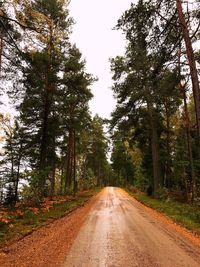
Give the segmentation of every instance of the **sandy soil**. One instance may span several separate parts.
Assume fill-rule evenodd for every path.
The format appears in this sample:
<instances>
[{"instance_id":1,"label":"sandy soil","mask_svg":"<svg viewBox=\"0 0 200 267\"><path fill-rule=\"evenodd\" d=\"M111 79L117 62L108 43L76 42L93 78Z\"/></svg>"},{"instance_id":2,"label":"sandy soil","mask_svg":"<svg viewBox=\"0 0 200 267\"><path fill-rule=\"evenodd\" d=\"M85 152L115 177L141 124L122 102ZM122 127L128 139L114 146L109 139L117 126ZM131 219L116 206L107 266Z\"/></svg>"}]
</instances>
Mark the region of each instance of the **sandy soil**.
<instances>
[{"instance_id":1,"label":"sandy soil","mask_svg":"<svg viewBox=\"0 0 200 267\"><path fill-rule=\"evenodd\" d=\"M5 248L0 253L0 266L5 267L92 267L156 267L160 266L167 267L200 267L200 238L196 237L161 214L151 209L146 207L131 197L124 190L117 188L107 187L95 197L90 200L88 204L65 217L47 226L42 228L18 242Z\"/></svg>"},{"instance_id":2,"label":"sandy soil","mask_svg":"<svg viewBox=\"0 0 200 267\"><path fill-rule=\"evenodd\" d=\"M155 217L153 213L146 209L143 205L139 203L122 190L114 188L106 188L100 196L97 202L94 204L86 221L75 241L62 267L97 267L102 266L111 267L133 267L137 266L146 267L154 267L158 266L173 267L200 267L200 248L192 243L184 234L184 229L181 231L176 231L176 227L172 226L173 224L163 219L161 215Z\"/></svg>"}]
</instances>

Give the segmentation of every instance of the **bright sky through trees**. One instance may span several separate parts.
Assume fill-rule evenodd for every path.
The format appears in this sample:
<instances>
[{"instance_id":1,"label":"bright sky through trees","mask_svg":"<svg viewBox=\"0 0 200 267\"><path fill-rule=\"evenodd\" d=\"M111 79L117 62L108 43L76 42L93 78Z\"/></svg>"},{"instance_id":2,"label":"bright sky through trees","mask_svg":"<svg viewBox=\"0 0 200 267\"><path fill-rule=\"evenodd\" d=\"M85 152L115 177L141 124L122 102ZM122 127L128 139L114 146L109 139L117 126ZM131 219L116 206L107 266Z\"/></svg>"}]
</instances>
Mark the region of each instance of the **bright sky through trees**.
<instances>
[{"instance_id":1,"label":"bright sky through trees","mask_svg":"<svg viewBox=\"0 0 200 267\"><path fill-rule=\"evenodd\" d=\"M118 19L122 14L126 10L130 7L131 2L137 2L137 0L133 1L129 0L86 0L82 1L78 0L72 0L69 7L71 16L73 17L76 23L73 28L72 41L79 47L87 61L87 70L99 78L98 82L94 83L92 90L94 97L90 103L90 107L93 114L97 113L104 118L108 118L114 108L115 104L110 88L112 83L111 78L109 58L118 55L122 55L124 51L125 40L120 32L112 30L116 24Z\"/></svg>"}]
</instances>

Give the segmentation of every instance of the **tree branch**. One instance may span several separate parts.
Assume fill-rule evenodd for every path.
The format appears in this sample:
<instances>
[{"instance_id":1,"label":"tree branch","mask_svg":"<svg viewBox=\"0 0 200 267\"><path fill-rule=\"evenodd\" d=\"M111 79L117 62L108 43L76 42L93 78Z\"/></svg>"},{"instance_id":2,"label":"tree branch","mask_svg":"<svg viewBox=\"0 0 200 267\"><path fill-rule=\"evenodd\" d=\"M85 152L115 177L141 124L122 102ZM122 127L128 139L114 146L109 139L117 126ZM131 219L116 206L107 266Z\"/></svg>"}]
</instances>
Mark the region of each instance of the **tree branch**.
<instances>
[{"instance_id":1,"label":"tree branch","mask_svg":"<svg viewBox=\"0 0 200 267\"><path fill-rule=\"evenodd\" d=\"M190 38L191 39L193 39L197 33L200 28L200 20L199 22L197 28Z\"/></svg>"},{"instance_id":2,"label":"tree branch","mask_svg":"<svg viewBox=\"0 0 200 267\"><path fill-rule=\"evenodd\" d=\"M42 33L35 28L30 26L28 26L23 24L16 20L5 16L1 14L0 13L0 17L9 21L11 21L19 25L22 29L26 30L27 29L32 30L38 33Z\"/></svg>"}]
</instances>

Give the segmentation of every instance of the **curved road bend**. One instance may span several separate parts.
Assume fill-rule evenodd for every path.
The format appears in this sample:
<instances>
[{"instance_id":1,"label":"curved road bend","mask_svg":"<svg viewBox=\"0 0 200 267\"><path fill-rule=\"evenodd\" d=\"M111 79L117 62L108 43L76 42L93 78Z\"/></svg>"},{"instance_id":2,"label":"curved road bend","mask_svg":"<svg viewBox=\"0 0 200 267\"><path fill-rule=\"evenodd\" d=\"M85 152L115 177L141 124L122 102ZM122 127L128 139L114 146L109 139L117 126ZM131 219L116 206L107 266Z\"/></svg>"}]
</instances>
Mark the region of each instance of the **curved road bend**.
<instances>
[{"instance_id":1,"label":"curved road bend","mask_svg":"<svg viewBox=\"0 0 200 267\"><path fill-rule=\"evenodd\" d=\"M103 191L91 210L85 223L81 229L69 253L63 266L67 267L154 267L160 266L167 267L200 267L200 249L195 246L176 232L153 218L143 210L139 209L140 205L135 200L122 190L118 188L107 187Z\"/></svg>"}]
</instances>

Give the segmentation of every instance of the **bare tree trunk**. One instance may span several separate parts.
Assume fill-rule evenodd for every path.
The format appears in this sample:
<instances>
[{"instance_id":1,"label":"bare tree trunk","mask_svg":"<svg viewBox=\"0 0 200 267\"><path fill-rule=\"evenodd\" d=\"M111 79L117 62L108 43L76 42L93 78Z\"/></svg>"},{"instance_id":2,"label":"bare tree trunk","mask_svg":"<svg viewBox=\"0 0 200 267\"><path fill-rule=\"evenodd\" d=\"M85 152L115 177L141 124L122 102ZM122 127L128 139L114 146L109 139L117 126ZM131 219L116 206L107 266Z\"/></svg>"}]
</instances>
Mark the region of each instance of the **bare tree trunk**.
<instances>
[{"instance_id":1,"label":"bare tree trunk","mask_svg":"<svg viewBox=\"0 0 200 267\"><path fill-rule=\"evenodd\" d=\"M100 172L101 174L100 167L101 169L100 164L98 164L98 168L97 181L97 186L100 186L101 181L101 177Z\"/></svg>"},{"instance_id":2,"label":"bare tree trunk","mask_svg":"<svg viewBox=\"0 0 200 267\"><path fill-rule=\"evenodd\" d=\"M170 157L170 118L168 108L167 102L166 101L164 107L165 105L166 121L167 131L166 146L167 152L166 167L166 171L165 176L166 174L165 180L163 184L168 188L170 187L170 160L171 162Z\"/></svg>"},{"instance_id":3,"label":"bare tree trunk","mask_svg":"<svg viewBox=\"0 0 200 267\"><path fill-rule=\"evenodd\" d=\"M72 171L73 159L73 133L71 129L69 131L68 143L68 147L67 160L66 164L65 181L65 189L68 188L70 188L71 184Z\"/></svg>"},{"instance_id":4,"label":"bare tree trunk","mask_svg":"<svg viewBox=\"0 0 200 267\"><path fill-rule=\"evenodd\" d=\"M39 169L41 173L45 170L47 157L47 147L48 129L48 120L50 108L49 98L49 94L47 90L46 90L44 98L44 107L43 116L42 129L42 133L40 149L40 158ZM41 186L43 187L45 184L45 177L41 177ZM44 189L42 188L41 188L42 190Z\"/></svg>"},{"instance_id":5,"label":"bare tree trunk","mask_svg":"<svg viewBox=\"0 0 200 267\"><path fill-rule=\"evenodd\" d=\"M56 169L55 162L54 162L52 167L53 169L52 170L51 177L51 181L50 194L51 199L55 194L55 179Z\"/></svg>"},{"instance_id":6,"label":"bare tree trunk","mask_svg":"<svg viewBox=\"0 0 200 267\"><path fill-rule=\"evenodd\" d=\"M40 151L40 164L39 169L41 177L40 176L41 197L43 196L46 179L46 175L45 171L47 166L47 161L48 157L47 152L48 142L49 120L49 116L51 108L52 100L52 96L55 90L54 85L50 80L50 79L52 72L52 61L53 41L53 25L52 20L49 27L49 43L47 44L48 54L48 61L46 71L46 76L44 80L44 105L43 116L42 129L42 133Z\"/></svg>"},{"instance_id":7,"label":"bare tree trunk","mask_svg":"<svg viewBox=\"0 0 200 267\"><path fill-rule=\"evenodd\" d=\"M44 87L43 106L43 114L42 129L42 133L40 147L40 158L39 165L40 179L40 183L41 197L43 196L44 192L45 185L46 179L46 175L45 171L47 163L47 153L48 133L49 121L50 105L51 107L50 100L50 85L49 78L51 66L49 61L48 64L46 72L46 76L44 81L45 85Z\"/></svg>"},{"instance_id":8,"label":"bare tree trunk","mask_svg":"<svg viewBox=\"0 0 200 267\"><path fill-rule=\"evenodd\" d=\"M1 76L2 65L2 61L3 47L3 36L1 36L0 39L0 78Z\"/></svg>"},{"instance_id":9,"label":"bare tree trunk","mask_svg":"<svg viewBox=\"0 0 200 267\"><path fill-rule=\"evenodd\" d=\"M77 191L77 187L76 174L76 134L74 129L73 134L73 191L74 197Z\"/></svg>"},{"instance_id":10,"label":"bare tree trunk","mask_svg":"<svg viewBox=\"0 0 200 267\"><path fill-rule=\"evenodd\" d=\"M21 159L21 155L19 155L17 169L16 179L15 184L15 204L18 200L18 188L20 176L20 169ZM22 150L22 147L21 148Z\"/></svg>"},{"instance_id":11,"label":"bare tree trunk","mask_svg":"<svg viewBox=\"0 0 200 267\"><path fill-rule=\"evenodd\" d=\"M200 89L199 84L197 71L196 64L194 56L194 52L192 46L191 38L190 38L188 26L186 22L185 17L183 13L182 2L181 0L176 0L177 9L179 18L179 20L183 33L185 43L186 47L187 58L189 63L191 79L192 81L193 94L195 106L196 114L197 127L199 140L200 142Z\"/></svg>"},{"instance_id":12,"label":"bare tree trunk","mask_svg":"<svg viewBox=\"0 0 200 267\"><path fill-rule=\"evenodd\" d=\"M69 173L68 180L69 184L68 185L70 189L72 185L73 173L73 168L74 154L73 149L74 151L74 138L73 131L72 129L71 136L71 142L70 146L71 144L70 150L71 150L70 154L70 158Z\"/></svg>"},{"instance_id":13,"label":"bare tree trunk","mask_svg":"<svg viewBox=\"0 0 200 267\"><path fill-rule=\"evenodd\" d=\"M117 173L117 180L115 185L118 186L120 186L119 182L120 174L120 170L118 168Z\"/></svg>"},{"instance_id":14,"label":"bare tree trunk","mask_svg":"<svg viewBox=\"0 0 200 267\"><path fill-rule=\"evenodd\" d=\"M191 134L190 123L188 111L187 104L185 88L182 88L183 97L184 101L184 109L186 125L186 133L187 139L188 153L190 165L191 177L192 193L191 201L193 202L195 194L195 188L196 180L195 171L193 155L192 150L192 141Z\"/></svg>"},{"instance_id":15,"label":"bare tree trunk","mask_svg":"<svg viewBox=\"0 0 200 267\"><path fill-rule=\"evenodd\" d=\"M56 169L57 165L56 167L56 150L55 152L56 148L56 135L55 131L52 131L53 135L52 140L53 144L52 148L51 165L51 182L50 193L51 199L55 194L55 183Z\"/></svg>"},{"instance_id":16,"label":"bare tree trunk","mask_svg":"<svg viewBox=\"0 0 200 267\"><path fill-rule=\"evenodd\" d=\"M60 194L62 195L64 192L63 193L64 189L64 165L65 159L64 157L61 161L61 168L60 173L61 171L60 184Z\"/></svg>"},{"instance_id":17,"label":"bare tree trunk","mask_svg":"<svg viewBox=\"0 0 200 267\"><path fill-rule=\"evenodd\" d=\"M149 116L150 120L151 130L151 147L152 153L153 171L153 180L154 196L156 196L159 188L160 186L160 170L159 163L158 146L158 138L157 131L155 123L155 120L153 112L153 108L150 103L147 104L148 108Z\"/></svg>"}]
</instances>

